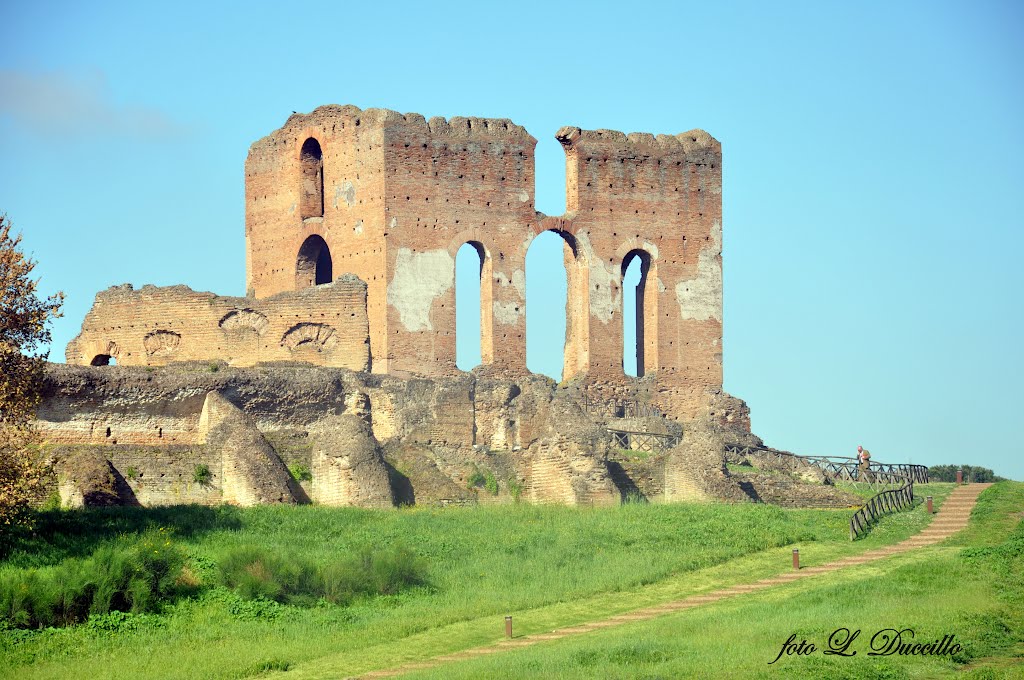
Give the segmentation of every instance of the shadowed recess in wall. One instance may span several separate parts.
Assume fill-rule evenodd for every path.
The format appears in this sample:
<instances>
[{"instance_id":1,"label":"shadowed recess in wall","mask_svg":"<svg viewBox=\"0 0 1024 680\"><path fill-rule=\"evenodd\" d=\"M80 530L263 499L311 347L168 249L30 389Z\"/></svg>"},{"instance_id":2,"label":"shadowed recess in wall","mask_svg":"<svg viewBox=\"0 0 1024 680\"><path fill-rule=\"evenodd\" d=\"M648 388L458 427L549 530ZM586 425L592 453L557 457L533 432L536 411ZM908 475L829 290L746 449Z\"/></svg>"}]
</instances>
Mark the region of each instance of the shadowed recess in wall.
<instances>
[{"instance_id":1,"label":"shadowed recess in wall","mask_svg":"<svg viewBox=\"0 0 1024 680\"><path fill-rule=\"evenodd\" d=\"M296 290L333 282L333 262L329 248L323 238L318 235L311 235L304 241L298 252L296 267Z\"/></svg>"}]
</instances>

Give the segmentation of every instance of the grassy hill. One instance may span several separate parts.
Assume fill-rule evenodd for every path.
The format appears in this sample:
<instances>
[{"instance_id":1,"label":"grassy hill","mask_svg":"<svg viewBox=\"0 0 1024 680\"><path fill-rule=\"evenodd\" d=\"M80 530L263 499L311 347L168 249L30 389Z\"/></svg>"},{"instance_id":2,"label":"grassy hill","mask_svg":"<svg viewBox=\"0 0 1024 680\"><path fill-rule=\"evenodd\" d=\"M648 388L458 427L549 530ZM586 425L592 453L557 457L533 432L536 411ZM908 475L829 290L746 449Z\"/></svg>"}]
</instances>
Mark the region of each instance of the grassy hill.
<instances>
[{"instance_id":1,"label":"grassy hill","mask_svg":"<svg viewBox=\"0 0 1024 680\"><path fill-rule=\"evenodd\" d=\"M337 677L495 641L503 635L503 615L514 614L518 633L537 632L786 571L792 546L798 547L807 566L899 541L927 524L923 506L885 519L864 540L848 541L849 511L786 510L764 505L685 505L630 505L604 509L520 506L375 511L305 507L116 509L47 513L34 536L20 539L0 566L0 582L56 574L68 564L82 565L104 550L135 549L157 532L185 557L183 587L167 594L151 613L98 613L73 626L22 630L5 610L0 615L0 676L26 678L88 677L243 678L291 668L285 676ZM599 666L627 678L650 674L672 677L722 656L728 669L749 658L752 672L771 671L763 655L782 644L775 628L804 620L790 602L825 600L839 626L844 609L862 600L864 586L848 575L818 596L812 590L830 577L812 580L807 594L793 586L783 609L796 618L784 620L774 592L748 599L619 629L604 643L598 635L450 667L459 677L546 675L592 677ZM370 586L341 599L295 589L302 596L250 599L258 592L224 570L247 551L259 553L282 574L314 573L321 576L376 560ZM984 514L984 531L970 531L996 551L1013 527L1006 508L1021 500L1023 484L1003 483L985 493L998 499ZM698 618L716 610L715 620L738 639L724 658L710 622ZM998 594L981 586L999 581L978 567L964 568L980 584L976 597L998 606ZM399 565L372 557L403 550L411 563ZM952 485L933 485L917 491L943 500ZM242 575L260 585L266 574L243 567ZM909 555L898 559L912 574L923 568ZM750 623L769 614L777 621L762 630ZM415 578L387 580L406 567L415 570ZM662 623L681 620L697 637ZM962 560L960 548L945 548L949 559ZM928 593L935 579L914 576ZM756 608L732 618L730 607ZM583 644L580 654L559 651ZM376 583L395 583L395 588L376 588ZM799 630L819 631L801 622ZM990 648L1003 655L1002 642ZM740 639L759 641L752 648Z\"/></svg>"}]
</instances>

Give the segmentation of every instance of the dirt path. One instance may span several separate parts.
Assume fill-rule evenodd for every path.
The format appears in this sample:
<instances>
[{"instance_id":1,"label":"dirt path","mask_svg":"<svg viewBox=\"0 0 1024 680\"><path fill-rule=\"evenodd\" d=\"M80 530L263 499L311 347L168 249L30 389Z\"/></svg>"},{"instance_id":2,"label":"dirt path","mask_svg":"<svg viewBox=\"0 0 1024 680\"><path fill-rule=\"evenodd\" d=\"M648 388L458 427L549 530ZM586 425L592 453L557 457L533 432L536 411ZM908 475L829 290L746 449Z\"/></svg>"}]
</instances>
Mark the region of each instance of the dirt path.
<instances>
[{"instance_id":1,"label":"dirt path","mask_svg":"<svg viewBox=\"0 0 1024 680\"><path fill-rule=\"evenodd\" d=\"M557 629L546 633L534 634L386 669L370 672L357 677L365 679L395 677L408 672L436 667L445 663L464 660L567 637L638 621L644 621L663 615L787 583L819 574L836 571L848 566L863 564L940 542L966 527L971 512L979 494L991 484L971 484L956 488L946 499L930 524L919 533L899 543L813 567L805 568L747 584L741 584L568 627Z\"/></svg>"}]
</instances>

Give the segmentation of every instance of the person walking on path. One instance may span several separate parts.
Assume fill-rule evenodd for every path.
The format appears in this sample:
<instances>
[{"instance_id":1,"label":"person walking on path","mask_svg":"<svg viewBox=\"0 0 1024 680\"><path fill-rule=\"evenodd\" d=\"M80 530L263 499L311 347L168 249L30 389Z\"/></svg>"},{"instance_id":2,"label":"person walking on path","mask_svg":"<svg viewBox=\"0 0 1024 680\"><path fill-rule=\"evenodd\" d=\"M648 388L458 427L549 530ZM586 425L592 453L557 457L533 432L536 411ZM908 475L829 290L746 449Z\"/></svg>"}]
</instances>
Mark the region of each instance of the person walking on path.
<instances>
[{"instance_id":1,"label":"person walking on path","mask_svg":"<svg viewBox=\"0 0 1024 680\"><path fill-rule=\"evenodd\" d=\"M861 446L857 446L858 453L859 471L859 476L860 481L867 481L869 470L870 452Z\"/></svg>"}]
</instances>

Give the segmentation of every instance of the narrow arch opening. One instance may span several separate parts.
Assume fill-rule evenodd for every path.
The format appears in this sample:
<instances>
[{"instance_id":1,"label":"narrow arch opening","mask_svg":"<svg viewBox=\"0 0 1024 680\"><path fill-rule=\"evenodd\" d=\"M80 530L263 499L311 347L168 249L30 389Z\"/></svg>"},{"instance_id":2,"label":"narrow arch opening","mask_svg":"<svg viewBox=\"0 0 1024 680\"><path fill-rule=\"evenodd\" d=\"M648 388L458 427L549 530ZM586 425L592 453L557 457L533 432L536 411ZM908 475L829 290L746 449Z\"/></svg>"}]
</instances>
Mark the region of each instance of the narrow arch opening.
<instances>
[{"instance_id":1,"label":"narrow arch opening","mask_svg":"<svg viewBox=\"0 0 1024 680\"><path fill-rule=\"evenodd\" d=\"M649 253L641 250L632 250L624 257L622 263L623 338L623 371L627 376L642 377L656 368L657 336L656 330L657 318L656 307L657 303L656 290L647 285L650 275L652 261Z\"/></svg>"},{"instance_id":2,"label":"narrow arch opening","mask_svg":"<svg viewBox=\"0 0 1024 680\"><path fill-rule=\"evenodd\" d=\"M531 244L526 254L526 330L527 368L533 372L545 374L559 381L567 380L588 368L588 329L589 311L586 263L580 255L574 236L565 232L547 231L538 235Z\"/></svg>"},{"instance_id":3,"label":"narrow arch opening","mask_svg":"<svg viewBox=\"0 0 1024 680\"><path fill-rule=\"evenodd\" d=\"M116 366L117 364L116 358L108 354L99 354L94 357L90 363L91 366Z\"/></svg>"},{"instance_id":4,"label":"narrow arch opening","mask_svg":"<svg viewBox=\"0 0 1024 680\"><path fill-rule=\"evenodd\" d=\"M492 306L490 261L482 244L478 242L467 242L460 247L456 255L456 365L460 370L467 371L482 363L491 363L493 359L491 310Z\"/></svg>"},{"instance_id":5,"label":"narrow arch opening","mask_svg":"<svg viewBox=\"0 0 1024 680\"><path fill-rule=\"evenodd\" d=\"M296 270L296 290L333 282L333 264L329 248L323 238L318 235L311 235L303 243L298 252Z\"/></svg>"},{"instance_id":6,"label":"narrow arch opening","mask_svg":"<svg viewBox=\"0 0 1024 680\"><path fill-rule=\"evenodd\" d=\"M300 158L301 172L300 203L301 218L306 219L312 217L323 217L324 211L324 184L322 150L318 141L311 137L306 140L301 147Z\"/></svg>"}]
</instances>

